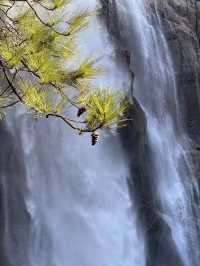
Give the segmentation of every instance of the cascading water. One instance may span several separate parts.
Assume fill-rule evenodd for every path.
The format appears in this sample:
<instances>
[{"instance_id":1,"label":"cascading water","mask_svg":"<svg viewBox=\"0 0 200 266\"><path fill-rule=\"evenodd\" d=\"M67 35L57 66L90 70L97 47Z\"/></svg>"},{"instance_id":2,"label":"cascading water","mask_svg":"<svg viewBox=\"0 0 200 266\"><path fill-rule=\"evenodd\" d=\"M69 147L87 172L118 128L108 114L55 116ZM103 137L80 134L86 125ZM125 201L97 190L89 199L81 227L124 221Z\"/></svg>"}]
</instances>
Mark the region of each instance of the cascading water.
<instances>
[{"instance_id":1,"label":"cascading water","mask_svg":"<svg viewBox=\"0 0 200 266\"><path fill-rule=\"evenodd\" d=\"M25 119L23 111L17 115L17 124L12 120L7 126L12 134L1 130L2 139L7 139L1 149L0 162L5 165L5 156L9 155L11 167L1 170L0 188L2 193L0 209L4 222L0 221L1 231L0 255L4 266L145 266L157 266L159 262L148 264L146 241L144 229L138 226L137 206L130 200L126 180L129 173L128 165L119 141L116 136L107 135L95 149L89 145L88 138L72 135L62 123L45 121L34 123L30 120ZM188 142L184 129L179 109L174 72L169 50L164 37L154 2L146 0L121 0L107 1L116 3L120 24L121 35L126 41L128 51L131 56L130 61L130 67L135 75L133 94L142 106L147 119L147 132L150 151L152 184L157 202L156 211L168 225L182 262L176 266L199 266L197 235L191 205L195 183L190 172L190 163L186 153ZM84 57L99 50L99 56L104 58L102 64L113 70L108 72L110 79L100 81L115 87L129 87L128 75L116 66L112 49L105 36L101 34L95 21L92 32L83 32L84 37L87 41L93 39L86 48ZM158 266L169 266L167 262ZM80 1L80 7L84 5L84 1ZM96 0L86 1L93 4ZM149 1L154 11L150 10ZM15 153L10 156L9 150ZM22 144L23 150L19 148Z\"/></svg>"},{"instance_id":2,"label":"cascading water","mask_svg":"<svg viewBox=\"0 0 200 266\"><path fill-rule=\"evenodd\" d=\"M138 235L136 222L137 218L136 212L131 213L131 209L135 208L129 197L126 179L128 174L127 165L118 138L110 135L105 136L103 143L93 148L88 137L73 135L63 123L44 121L33 122L24 118L24 113L20 112L17 116L17 126L13 121L7 125L9 129L15 136L17 131L21 133L17 144L22 144L25 163L25 175L22 179L26 187L26 191L20 191L20 197L23 201L27 218L25 222L29 224L28 228L21 230L14 241L12 241L12 232L13 224L10 220L11 216L7 213L3 234L5 241L3 247L9 266L102 266L129 266L133 265L144 266L145 262L144 242ZM102 42L101 32L97 23L93 21L93 26L89 31L82 34L87 43L84 56L95 54L98 58L97 49L100 56L104 55L103 64L112 69L109 73L110 80L104 80L100 81L113 86L124 82L122 73L116 69L112 59L112 52L109 43ZM2 182L6 209L11 207L8 199L11 188L5 176ZM27 238L23 244L25 252L21 255L22 246L18 244L25 234ZM17 196L14 203L15 209L20 208L18 204L19 200ZM84 1L80 1L80 8L85 6ZM93 35L97 36L94 40L88 42ZM113 76L112 71L118 76L118 80ZM88 8L89 1L85 4ZM79 45L84 46L84 41ZM107 50L103 51L106 44ZM20 210L19 215L24 212ZM17 256L13 256L13 251ZM20 225L25 228L24 224Z\"/></svg>"},{"instance_id":3,"label":"cascading water","mask_svg":"<svg viewBox=\"0 0 200 266\"><path fill-rule=\"evenodd\" d=\"M139 102L143 108L147 118L147 131L150 150L151 162L152 162L150 171L153 178L153 184L159 206L157 210L170 227L173 239L177 246L178 252L184 266L199 265L197 233L196 228L192 221L194 220L191 204L193 197L193 189L197 187L190 171L190 163L185 152L185 148L188 149L188 141L183 128L182 117L179 111L179 106L174 72L170 54L162 29L159 17L156 8L156 1L134 0L117 0L116 5L121 27L120 31L121 37L128 43L126 48L131 56L130 63L130 67L135 75L133 94Z\"/></svg>"},{"instance_id":4,"label":"cascading water","mask_svg":"<svg viewBox=\"0 0 200 266\"><path fill-rule=\"evenodd\" d=\"M71 137L69 141L66 136L56 132L58 139L51 143L52 140L41 134L34 145L35 147L34 152L37 157L33 158L32 151L27 158L27 171L33 170L27 173L30 195L26 200L27 208L31 216L32 222L32 233L29 258L30 265L35 266L47 265L58 266L72 265L73 266L86 265L121 265L121 264L129 266L133 260L136 265L140 265L141 255L131 249L137 245L137 238L131 214L129 214L130 202L125 180L126 174L126 165L122 159L118 141L109 145L107 151L101 146L96 150L88 147L88 139L77 140L77 136ZM41 151L39 147L45 144L49 148ZM29 140L29 136L24 136L24 140ZM110 153L109 148L111 148L115 154ZM43 165L41 173L40 163ZM65 129L59 129L64 133ZM119 159L113 160L114 156Z\"/></svg>"}]
</instances>

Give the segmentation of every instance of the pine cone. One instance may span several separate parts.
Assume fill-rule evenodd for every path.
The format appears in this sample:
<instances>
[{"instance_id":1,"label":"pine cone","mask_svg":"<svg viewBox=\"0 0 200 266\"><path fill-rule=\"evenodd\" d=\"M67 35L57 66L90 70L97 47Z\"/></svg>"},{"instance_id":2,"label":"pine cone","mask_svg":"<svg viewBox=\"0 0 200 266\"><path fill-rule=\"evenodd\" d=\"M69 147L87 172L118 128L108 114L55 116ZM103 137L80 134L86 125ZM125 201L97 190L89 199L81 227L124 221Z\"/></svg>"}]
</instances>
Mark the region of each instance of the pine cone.
<instances>
[{"instance_id":1,"label":"pine cone","mask_svg":"<svg viewBox=\"0 0 200 266\"><path fill-rule=\"evenodd\" d=\"M77 116L78 117L79 117L84 113L86 112L86 108L85 107L81 107L78 109Z\"/></svg>"},{"instance_id":2,"label":"pine cone","mask_svg":"<svg viewBox=\"0 0 200 266\"><path fill-rule=\"evenodd\" d=\"M93 146L97 144L96 143L98 142L100 136L98 132L94 132L91 134L92 140L92 144Z\"/></svg>"}]
</instances>

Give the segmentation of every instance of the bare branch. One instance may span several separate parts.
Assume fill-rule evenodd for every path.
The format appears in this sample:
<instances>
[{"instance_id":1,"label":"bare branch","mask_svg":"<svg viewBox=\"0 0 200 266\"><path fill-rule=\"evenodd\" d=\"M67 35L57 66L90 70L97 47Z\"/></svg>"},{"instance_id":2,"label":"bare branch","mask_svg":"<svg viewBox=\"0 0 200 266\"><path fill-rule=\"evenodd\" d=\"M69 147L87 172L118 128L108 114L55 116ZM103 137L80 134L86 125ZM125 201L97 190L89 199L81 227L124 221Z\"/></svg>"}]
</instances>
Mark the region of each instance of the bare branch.
<instances>
[{"instance_id":1,"label":"bare branch","mask_svg":"<svg viewBox=\"0 0 200 266\"><path fill-rule=\"evenodd\" d=\"M13 81L9 81L11 80L9 79L4 66L2 62L0 60L0 66L2 67L4 75L8 84L12 90L15 95L16 95L19 100L19 101L23 102L23 100L19 93L18 93L16 88L14 86L12 82Z\"/></svg>"},{"instance_id":2,"label":"bare branch","mask_svg":"<svg viewBox=\"0 0 200 266\"><path fill-rule=\"evenodd\" d=\"M6 105L0 106L0 109L5 109L9 107L11 107L19 103L20 102L18 99L17 101L10 103Z\"/></svg>"},{"instance_id":3,"label":"bare branch","mask_svg":"<svg viewBox=\"0 0 200 266\"><path fill-rule=\"evenodd\" d=\"M97 130L102 128L104 124L105 123L102 123L93 129L85 128L78 127L72 124L70 120L71 119L69 119L66 117L60 114L56 113L50 113L46 115L46 118L49 118L51 115L51 117L55 117L61 119L63 121L69 126L73 129L77 131L81 134L82 133L91 133L96 131Z\"/></svg>"}]
</instances>

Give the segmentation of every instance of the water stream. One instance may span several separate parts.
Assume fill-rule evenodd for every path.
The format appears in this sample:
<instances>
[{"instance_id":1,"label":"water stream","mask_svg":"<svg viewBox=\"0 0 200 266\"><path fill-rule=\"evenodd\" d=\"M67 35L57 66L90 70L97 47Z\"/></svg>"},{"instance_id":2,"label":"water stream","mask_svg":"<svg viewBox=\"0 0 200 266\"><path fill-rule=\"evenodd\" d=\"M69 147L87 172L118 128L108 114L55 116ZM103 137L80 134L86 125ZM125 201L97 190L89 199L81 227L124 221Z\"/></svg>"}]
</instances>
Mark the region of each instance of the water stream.
<instances>
[{"instance_id":1,"label":"water stream","mask_svg":"<svg viewBox=\"0 0 200 266\"><path fill-rule=\"evenodd\" d=\"M76 136L60 122L52 121L42 121L34 122L24 114L24 110L20 110L7 124L10 136L6 139L13 154L11 164L14 166L5 171L1 170L2 204L1 209L4 218L2 234L3 243L0 247L7 259L3 266L156 266L147 264L146 235L141 233L144 229L138 225L138 210L135 202L130 199L127 180L130 174L127 161L118 136L109 133L104 135L101 142L95 148L91 146L88 136L84 137ZM190 161L186 153L189 143L179 109L175 76L170 53L162 29L159 17L156 11L156 6L152 0L153 14L148 0L115 0L120 23L120 32L127 44L126 48L130 55L130 67L135 76L133 87L133 94L140 104L144 111L147 119L147 135L151 157L151 166L152 184L157 202L157 207L156 211L169 227L181 261L181 266L199 266L197 234L191 204L193 200L193 191L198 192L191 170ZM101 79L101 83L127 90L130 86L129 74L117 64L112 45L108 39L107 32L97 21L93 21L93 27L87 32L82 33L85 39L80 45L84 48L84 56L93 54L103 58L99 63L107 67L109 77ZM14 151L11 145L17 138ZM96 1L90 0L87 4L93 5ZM80 6L85 6L84 1L80 1ZM11 183L14 177L16 182ZM14 211L15 215L10 212Z\"/></svg>"},{"instance_id":2,"label":"water stream","mask_svg":"<svg viewBox=\"0 0 200 266\"><path fill-rule=\"evenodd\" d=\"M19 192L26 210L19 210L20 215L25 215L29 218L25 221L29 226L21 234L27 235L26 246L24 254L20 254L21 247L20 242L20 234L16 236L16 241L12 241L12 233L13 223L10 222L11 216L7 215L5 223L4 239L8 239L3 247L8 258L9 266L113 266L128 266L135 265L144 266L144 244L142 240L138 249L137 212L132 213L131 209L135 209L134 204L130 199L127 185L128 167L118 137L110 133L103 133L102 140L95 148L91 146L90 136L77 136L61 122L43 120L34 121L21 110L16 115L17 124L12 119L6 124L12 135L18 137L18 146L22 145L23 155L20 160L24 162L24 176L20 178L19 182L24 182L26 189ZM90 28L82 33L78 42L82 52L80 58L94 55L101 58L100 63L108 70L108 75L97 80L100 84L114 87L123 88L125 83L129 83L127 76L121 69L117 68L111 46L105 33L98 22L94 19ZM4 201L8 208L11 203L7 199L10 193L10 184L6 178L3 180L4 186ZM97 1L79 1L79 9L93 6ZM17 196L14 203L14 208L18 208L19 200ZM16 257L9 257L12 252L17 253Z\"/></svg>"},{"instance_id":3,"label":"water stream","mask_svg":"<svg viewBox=\"0 0 200 266\"><path fill-rule=\"evenodd\" d=\"M196 228L193 223L194 217L192 211L191 202L193 198L193 187L197 188L191 172L190 161L185 152L188 149L189 141L184 131L183 118L180 113L177 95L176 80L170 53L163 33L161 24L156 8L156 1L151 1L151 9L150 6L150 1L140 0L117 0L118 13L121 23L121 34L127 43L127 48L131 56L131 61L130 66L135 76L135 81L133 90L133 94L142 106L147 118L147 132L150 149L152 163L151 168L153 179L152 183L159 202L158 212L167 223L171 229L172 235L184 266L198 265L198 252L196 252L198 245Z\"/></svg>"}]
</instances>

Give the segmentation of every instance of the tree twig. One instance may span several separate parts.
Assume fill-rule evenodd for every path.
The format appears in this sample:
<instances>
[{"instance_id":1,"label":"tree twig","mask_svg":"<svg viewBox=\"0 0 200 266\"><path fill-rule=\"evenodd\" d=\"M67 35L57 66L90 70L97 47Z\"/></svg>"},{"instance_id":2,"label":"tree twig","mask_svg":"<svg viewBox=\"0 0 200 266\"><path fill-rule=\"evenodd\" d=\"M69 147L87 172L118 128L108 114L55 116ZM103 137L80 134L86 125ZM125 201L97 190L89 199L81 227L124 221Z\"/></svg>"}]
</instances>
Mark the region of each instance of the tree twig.
<instances>
[{"instance_id":1,"label":"tree twig","mask_svg":"<svg viewBox=\"0 0 200 266\"><path fill-rule=\"evenodd\" d=\"M2 62L0 60L0 66L2 66L3 72L7 82L10 87L15 95L16 95L19 100L19 101L23 102L23 100L19 93L18 93L16 88L14 86L12 82L13 81L9 81L11 80L9 79L4 66Z\"/></svg>"},{"instance_id":2,"label":"tree twig","mask_svg":"<svg viewBox=\"0 0 200 266\"><path fill-rule=\"evenodd\" d=\"M3 109L14 106L15 105L21 101L18 100L16 101L11 103L3 106L0 106L0 109Z\"/></svg>"}]
</instances>

